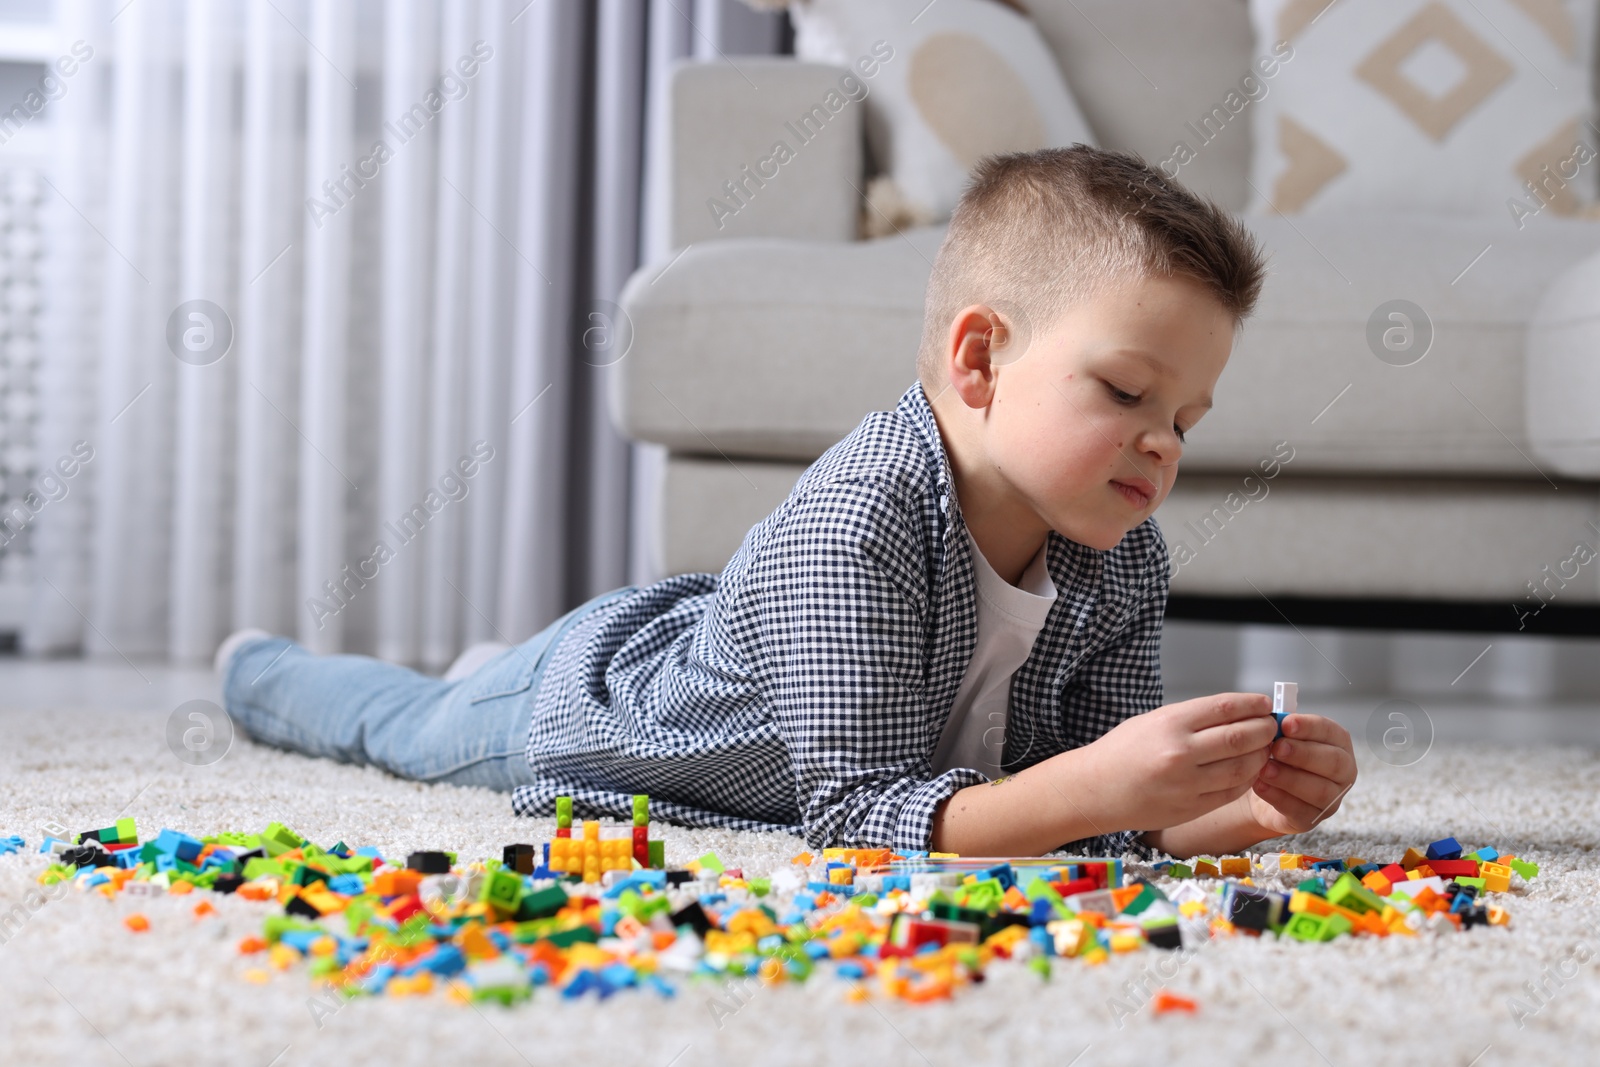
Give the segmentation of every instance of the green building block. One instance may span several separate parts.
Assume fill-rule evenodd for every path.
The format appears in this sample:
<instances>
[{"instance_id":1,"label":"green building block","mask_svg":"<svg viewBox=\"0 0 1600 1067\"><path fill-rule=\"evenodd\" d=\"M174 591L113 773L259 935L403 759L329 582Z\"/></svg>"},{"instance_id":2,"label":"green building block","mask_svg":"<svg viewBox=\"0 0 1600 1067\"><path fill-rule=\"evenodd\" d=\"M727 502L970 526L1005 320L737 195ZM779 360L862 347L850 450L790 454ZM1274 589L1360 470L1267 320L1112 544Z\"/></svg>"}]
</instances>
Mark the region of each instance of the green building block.
<instances>
[{"instance_id":1,"label":"green building block","mask_svg":"<svg viewBox=\"0 0 1600 1067\"><path fill-rule=\"evenodd\" d=\"M245 880L248 881L265 876L282 879L288 875L283 863L279 861L262 857L254 857L246 862L242 873Z\"/></svg>"},{"instance_id":2,"label":"green building block","mask_svg":"<svg viewBox=\"0 0 1600 1067\"><path fill-rule=\"evenodd\" d=\"M633 823L635 827L647 826L649 822L648 808L649 796L642 794L637 794L632 796L632 807Z\"/></svg>"},{"instance_id":3,"label":"green building block","mask_svg":"<svg viewBox=\"0 0 1600 1067\"><path fill-rule=\"evenodd\" d=\"M1332 904L1359 912L1382 912L1386 902L1360 883L1353 874L1345 871L1327 891L1327 899Z\"/></svg>"},{"instance_id":4,"label":"green building block","mask_svg":"<svg viewBox=\"0 0 1600 1067\"><path fill-rule=\"evenodd\" d=\"M290 915L268 915L263 922L263 935L269 943L276 943L281 940L283 934L291 931L324 932L320 925Z\"/></svg>"},{"instance_id":5,"label":"green building block","mask_svg":"<svg viewBox=\"0 0 1600 1067\"><path fill-rule=\"evenodd\" d=\"M1056 916L1061 919L1071 918L1073 913L1067 907L1057 891L1049 882L1042 878L1036 878L1028 883L1025 894L1030 901L1036 901L1042 899L1049 901Z\"/></svg>"},{"instance_id":6,"label":"green building block","mask_svg":"<svg viewBox=\"0 0 1600 1067\"><path fill-rule=\"evenodd\" d=\"M1129 915L1138 915L1158 900L1166 899L1164 895L1150 883L1146 882L1142 887L1140 894L1131 901L1122 910L1122 914Z\"/></svg>"},{"instance_id":7,"label":"green building block","mask_svg":"<svg viewBox=\"0 0 1600 1067\"><path fill-rule=\"evenodd\" d=\"M1455 884L1474 887L1481 894L1484 890L1486 881L1483 877L1458 876L1453 879Z\"/></svg>"},{"instance_id":8,"label":"green building block","mask_svg":"<svg viewBox=\"0 0 1600 1067\"><path fill-rule=\"evenodd\" d=\"M598 933L591 925L582 923L565 930L553 931L545 935L544 939L561 948L567 948L579 942L597 943L598 939Z\"/></svg>"},{"instance_id":9,"label":"green building block","mask_svg":"<svg viewBox=\"0 0 1600 1067\"><path fill-rule=\"evenodd\" d=\"M702 869L709 870L720 875L725 870L725 866L713 851L709 851L698 858L697 862Z\"/></svg>"},{"instance_id":10,"label":"green building block","mask_svg":"<svg viewBox=\"0 0 1600 1067\"><path fill-rule=\"evenodd\" d=\"M271 822L261 835L263 847L268 857L273 858L283 853L304 846L306 840L279 822Z\"/></svg>"},{"instance_id":11,"label":"green building block","mask_svg":"<svg viewBox=\"0 0 1600 1067\"><path fill-rule=\"evenodd\" d=\"M770 878L750 878L747 884L750 892L758 898L766 896L771 890ZM876 898L874 897L871 902L876 904Z\"/></svg>"},{"instance_id":12,"label":"green building block","mask_svg":"<svg viewBox=\"0 0 1600 1067\"><path fill-rule=\"evenodd\" d=\"M1165 871L1169 876L1175 879L1185 879L1193 877L1193 869L1188 865L1183 863L1175 862Z\"/></svg>"},{"instance_id":13,"label":"green building block","mask_svg":"<svg viewBox=\"0 0 1600 1067\"><path fill-rule=\"evenodd\" d=\"M1515 858L1509 861L1509 866L1520 876L1525 880L1530 880L1537 876L1540 867L1536 864L1519 858Z\"/></svg>"},{"instance_id":14,"label":"green building block","mask_svg":"<svg viewBox=\"0 0 1600 1067\"><path fill-rule=\"evenodd\" d=\"M131 817L122 817L117 820L115 825L116 839L117 843L135 843L138 839L135 819Z\"/></svg>"},{"instance_id":15,"label":"green building block","mask_svg":"<svg viewBox=\"0 0 1600 1067\"><path fill-rule=\"evenodd\" d=\"M1352 925L1349 920L1342 915L1336 914L1324 916L1323 941L1330 941L1351 931Z\"/></svg>"},{"instance_id":16,"label":"green building block","mask_svg":"<svg viewBox=\"0 0 1600 1067\"><path fill-rule=\"evenodd\" d=\"M507 914L516 914L524 894L523 882L521 876L504 870L498 870L489 873L484 881L480 900Z\"/></svg>"},{"instance_id":17,"label":"green building block","mask_svg":"<svg viewBox=\"0 0 1600 1067\"><path fill-rule=\"evenodd\" d=\"M648 840L648 852L649 866L654 869L661 869L665 868L664 849L664 842L660 840Z\"/></svg>"},{"instance_id":18,"label":"green building block","mask_svg":"<svg viewBox=\"0 0 1600 1067\"><path fill-rule=\"evenodd\" d=\"M344 908L344 914L348 930L351 936L359 936L365 924L371 920L375 914L374 908L364 900L354 899Z\"/></svg>"},{"instance_id":19,"label":"green building block","mask_svg":"<svg viewBox=\"0 0 1600 1067\"><path fill-rule=\"evenodd\" d=\"M998 880L991 878L960 886L956 889L955 898L956 903L967 908L991 912L998 910L1005 893Z\"/></svg>"},{"instance_id":20,"label":"green building block","mask_svg":"<svg viewBox=\"0 0 1600 1067\"><path fill-rule=\"evenodd\" d=\"M573 816L573 801L571 796L558 796L555 801L557 828L571 828Z\"/></svg>"},{"instance_id":21,"label":"green building block","mask_svg":"<svg viewBox=\"0 0 1600 1067\"><path fill-rule=\"evenodd\" d=\"M516 921L527 921L546 917L556 914L566 903L568 899L566 892L557 884L525 893L521 897L516 912ZM521 879L517 878L520 888Z\"/></svg>"},{"instance_id":22,"label":"green building block","mask_svg":"<svg viewBox=\"0 0 1600 1067\"><path fill-rule=\"evenodd\" d=\"M1284 929L1286 935L1296 940L1309 943L1322 942L1327 916L1320 916L1305 912L1294 914Z\"/></svg>"},{"instance_id":23,"label":"green building block","mask_svg":"<svg viewBox=\"0 0 1600 1067\"><path fill-rule=\"evenodd\" d=\"M293 883L302 887L311 885L316 882L328 882L328 876L326 872L308 865L301 865L295 871L292 879Z\"/></svg>"}]
</instances>

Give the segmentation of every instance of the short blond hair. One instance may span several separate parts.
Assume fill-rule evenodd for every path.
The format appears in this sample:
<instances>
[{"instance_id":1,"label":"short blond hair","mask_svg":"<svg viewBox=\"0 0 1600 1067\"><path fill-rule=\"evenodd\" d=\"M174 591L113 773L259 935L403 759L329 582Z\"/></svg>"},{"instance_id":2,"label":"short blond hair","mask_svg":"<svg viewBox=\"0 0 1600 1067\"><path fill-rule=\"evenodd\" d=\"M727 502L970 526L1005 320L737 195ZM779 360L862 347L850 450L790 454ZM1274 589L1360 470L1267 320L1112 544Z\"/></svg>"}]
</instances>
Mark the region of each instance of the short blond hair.
<instances>
[{"instance_id":1,"label":"short blond hair","mask_svg":"<svg viewBox=\"0 0 1600 1067\"><path fill-rule=\"evenodd\" d=\"M1203 285L1232 316L1236 327L1252 312L1265 277L1265 256L1253 234L1224 208L1193 193L1132 154L1079 145L989 156L976 164L938 252L926 292L923 331L918 356L918 375L930 397L944 385L942 368L950 324L961 308L986 302L1002 313L1024 317L1023 330L1046 331L1070 308L1108 288L1149 277L1188 276Z\"/></svg>"}]
</instances>

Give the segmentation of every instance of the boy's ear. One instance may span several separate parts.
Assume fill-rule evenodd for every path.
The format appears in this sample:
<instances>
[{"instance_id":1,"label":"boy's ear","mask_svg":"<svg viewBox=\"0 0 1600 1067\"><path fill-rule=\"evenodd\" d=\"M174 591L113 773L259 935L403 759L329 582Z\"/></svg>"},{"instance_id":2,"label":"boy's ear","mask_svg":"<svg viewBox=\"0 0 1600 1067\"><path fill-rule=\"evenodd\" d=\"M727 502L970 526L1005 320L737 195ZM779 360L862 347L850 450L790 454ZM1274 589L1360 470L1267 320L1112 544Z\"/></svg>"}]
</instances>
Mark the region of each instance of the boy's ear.
<instances>
[{"instance_id":1,"label":"boy's ear","mask_svg":"<svg viewBox=\"0 0 1600 1067\"><path fill-rule=\"evenodd\" d=\"M996 369L1007 361L999 354L1004 350L1009 334L1005 321L996 310L985 304L974 304L960 310L951 321L946 360L951 387L969 407L982 408L989 406L994 391Z\"/></svg>"}]
</instances>

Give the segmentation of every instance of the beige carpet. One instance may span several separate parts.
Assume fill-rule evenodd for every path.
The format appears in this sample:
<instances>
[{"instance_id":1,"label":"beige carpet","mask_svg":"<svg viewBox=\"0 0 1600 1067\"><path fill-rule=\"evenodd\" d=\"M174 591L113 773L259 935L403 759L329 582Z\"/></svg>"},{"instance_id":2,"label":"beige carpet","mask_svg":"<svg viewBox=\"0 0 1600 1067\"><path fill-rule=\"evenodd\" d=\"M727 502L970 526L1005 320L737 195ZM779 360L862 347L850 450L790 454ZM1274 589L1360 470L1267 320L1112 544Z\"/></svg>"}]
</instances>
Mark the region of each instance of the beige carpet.
<instances>
[{"instance_id":1,"label":"beige carpet","mask_svg":"<svg viewBox=\"0 0 1600 1067\"><path fill-rule=\"evenodd\" d=\"M990 967L990 980L943 1004L847 1003L845 983L822 973L806 985L759 989L742 1005L710 984L687 984L673 1001L628 991L605 1001L566 1002L545 990L517 1009L457 1006L442 997L352 1001L320 1026L308 1003L317 993L302 970L275 975L267 986L246 984L235 944L259 928L265 906L216 896L220 917L195 921L192 897L138 902L71 893L28 910L25 898L45 860L33 852L0 858L0 915L21 904L27 920L0 949L0 1064L157 1064L224 1062L241 1067L339 1063L641 1065L836 1063L956 1065L977 1062L1095 1065L1178 1062L1477 1065L1593 1062L1600 1054L1599 914L1600 756L1575 749L1437 749L1411 769L1371 764L1329 827L1294 843L1299 851L1380 858L1445 834L1515 852L1543 865L1527 896L1509 901L1512 926L1426 939L1350 940L1315 946L1242 938L1212 942L1160 983L1149 970L1178 958L1153 951L1120 956L1098 969L1059 961L1049 983L1005 960ZM398 856L416 848L449 848L470 856L497 854L504 842L546 840L551 822L515 819L503 794L405 783L379 773L290 756L241 741L214 767L183 767L165 747L165 714L0 712L0 836L20 832L37 848L40 823L55 819L74 829L107 825L125 809L146 833L165 825L196 833L257 829L275 818L326 844L338 838ZM798 838L661 828L671 862L714 848L728 862L763 873L803 848ZM1118 1007L1138 1007L1145 997L1126 988L1142 979L1199 1000L1199 1015L1153 1017L1146 1007L1117 1023ZM1550 993L1543 1008L1523 988L1548 966ZM151 917L150 933L131 935L120 920L136 908ZM1538 1011L1519 1028L1507 1003L1514 996Z\"/></svg>"}]
</instances>

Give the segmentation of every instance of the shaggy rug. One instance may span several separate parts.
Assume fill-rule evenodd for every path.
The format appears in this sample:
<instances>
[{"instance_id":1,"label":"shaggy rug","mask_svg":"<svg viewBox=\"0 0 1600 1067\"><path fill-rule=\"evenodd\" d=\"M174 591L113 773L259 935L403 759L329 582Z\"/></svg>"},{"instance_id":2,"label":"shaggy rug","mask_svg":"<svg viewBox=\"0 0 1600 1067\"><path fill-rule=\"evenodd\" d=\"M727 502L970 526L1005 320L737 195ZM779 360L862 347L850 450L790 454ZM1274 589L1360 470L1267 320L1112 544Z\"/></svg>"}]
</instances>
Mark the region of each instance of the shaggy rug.
<instances>
[{"instance_id":1,"label":"shaggy rug","mask_svg":"<svg viewBox=\"0 0 1600 1067\"><path fill-rule=\"evenodd\" d=\"M548 840L554 822L512 817L506 796L480 790L407 783L379 772L301 758L236 740L223 760L207 766L185 766L168 747L166 714L62 711L0 714L0 836L20 832L31 847L0 859L0 916L12 916L0 948L0 1063L140 1065L222 1061L243 1067L341 1063L432 1064L766 1064L850 1062L947 1066L978 1062L1072 1065L1200 1062L1364 1065L1386 1063L1475 1065L1586 1062L1600 1045L1600 991L1594 954L1599 947L1600 752L1579 747L1437 747L1413 767L1393 767L1366 758L1360 781L1330 824L1291 843L1296 852L1397 859L1404 848L1453 833L1469 848L1488 843L1542 865L1532 887L1505 899L1512 925L1430 937L1340 940L1318 945L1242 937L1216 940L1185 958L1152 950L1121 955L1096 968L1059 960L1048 982L1011 961L995 961L987 981L931 1005L846 1000L847 983L820 969L811 981L734 995L712 983L684 983L673 1000L640 990L570 1002L544 989L518 1007L454 1004L443 996L357 999L328 1016L303 968L275 974L265 986L245 982L237 942L259 930L268 905L210 895L220 914L197 921L191 896L130 901L68 891L41 902L34 879L46 861L35 852L46 820L84 829L134 815L143 835L167 825L198 834L283 822L319 841L374 845L392 857L425 848L453 849L468 857L497 855L504 842ZM656 826L673 863L709 850L759 875L786 863L805 843L788 837ZM1148 993L1159 985L1200 1002L1198 1015L1153 1015ZM121 922L134 909L150 917L151 930L133 935Z\"/></svg>"}]
</instances>

